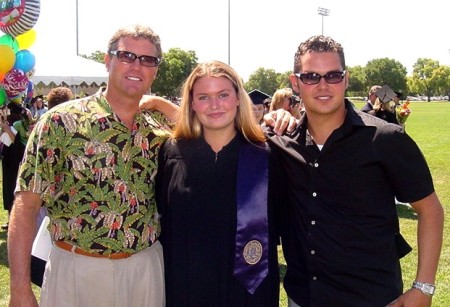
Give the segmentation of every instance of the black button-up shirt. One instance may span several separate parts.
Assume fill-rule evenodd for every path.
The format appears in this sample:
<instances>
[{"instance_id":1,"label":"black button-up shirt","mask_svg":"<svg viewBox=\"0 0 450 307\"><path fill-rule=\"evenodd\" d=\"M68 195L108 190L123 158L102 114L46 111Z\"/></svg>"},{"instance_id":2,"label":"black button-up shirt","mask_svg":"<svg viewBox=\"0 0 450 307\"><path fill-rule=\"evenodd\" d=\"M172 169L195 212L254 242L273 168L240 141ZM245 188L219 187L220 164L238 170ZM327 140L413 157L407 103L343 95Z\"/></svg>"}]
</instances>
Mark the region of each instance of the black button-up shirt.
<instances>
[{"instance_id":1,"label":"black button-up shirt","mask_svg":"<svg viewBox=\"0 0 450 307\"><path fill-rule=\"evenodd\" d=\"M320 151L307 132L307 118L303 118L294 136L270 136L273 158L280 163L280 169L286 182L287 201L280 211L281 240L288 269L285 277L284 284L288 296L301 306L384 306L399 296L403 290L399 259L396 247L395 234L398 230L398 220L394 197L405 202L414 202L431 194L434 190L431 176L424 157L414 141L399 127L357 110L346 100L347 113L344 123L331 134Z\"/></svg>"}]
</instances>

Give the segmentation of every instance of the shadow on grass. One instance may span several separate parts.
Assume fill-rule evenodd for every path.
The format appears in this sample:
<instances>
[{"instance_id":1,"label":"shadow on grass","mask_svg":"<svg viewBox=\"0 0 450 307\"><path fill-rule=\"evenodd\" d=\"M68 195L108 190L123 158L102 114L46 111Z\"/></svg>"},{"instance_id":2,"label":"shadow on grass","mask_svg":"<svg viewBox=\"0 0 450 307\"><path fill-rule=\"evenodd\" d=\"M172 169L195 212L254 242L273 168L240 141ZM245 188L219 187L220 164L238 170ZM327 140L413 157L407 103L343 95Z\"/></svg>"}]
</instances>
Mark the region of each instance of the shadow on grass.
<instances>
[{"instance_id":1,"label":"shadow on grass","mask_svg":"<svg viewBox=\"0 0 450 307\"><path fill-rule=\"evenodd\" d=\"M8 267L7 256L7 241L6 243L7 236L7 232L3 230L1 230L0 233L0 265L3 266Z\"/></svg>"},{"instance_id":2,"label":"shadow on grass","mask_svg":"<svg viewBox=\"0 0 450 307\"><path fill-rule=\"evenodd\" d=\"M279 269L280 279L280 283L283 283L284 278L286 273L287 265L285 264L279 264Z\"/></svg>"},{"instance_id":3,"label":"shadow on grass","mask_svg":"<svg viewBox=\"0 0 450 307\"><path fill-rule=\"evenodd\" d=\"M398 205L396 206L397 210L397 213L399 218L414 220L417 220L417 216L413 209L408 205Z\"/></svg>"}]
</instances>

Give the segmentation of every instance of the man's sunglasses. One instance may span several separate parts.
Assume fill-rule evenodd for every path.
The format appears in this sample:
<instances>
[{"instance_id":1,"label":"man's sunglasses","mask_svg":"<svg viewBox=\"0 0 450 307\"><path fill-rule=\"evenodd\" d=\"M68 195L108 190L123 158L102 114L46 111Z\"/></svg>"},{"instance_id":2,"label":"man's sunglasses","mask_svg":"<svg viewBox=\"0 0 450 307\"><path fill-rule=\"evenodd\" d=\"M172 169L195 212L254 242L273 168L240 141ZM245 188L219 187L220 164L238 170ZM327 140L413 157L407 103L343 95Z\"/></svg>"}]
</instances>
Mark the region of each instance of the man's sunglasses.
<instances>
[{"instance_id":1,"label":"man's sunglasses","mask_svg":"<svg viewBox=\"0 0 450 307\"><path fill-rule=\"evenodd\" d=\"M343 79L345 75L346 71L342 71L335 71L329 72L324 75L322 75L315 73L295 73L295 77L296 75L304 84L311 85L317 84L320 82L321 78L324 78L327 83L330 84L335 84L340 83Z\"/></svg>"},{"instance_id":2,"label":"man's sunglasses","mask_svg":"<svg viewBox=\"0 0 450 307\"><path fill-rule=\"evenodd\" d=\"M160 62L159 58L153 56L145 55L138 56L132 52L126 51L113 50L109 52L111 53L110 54L117 56L118 60L123 63L131 64L135 62L136 59L139 59L140 64L143 66L150 67L154 67L158 66Z\"/></svg>"}]
</instances>

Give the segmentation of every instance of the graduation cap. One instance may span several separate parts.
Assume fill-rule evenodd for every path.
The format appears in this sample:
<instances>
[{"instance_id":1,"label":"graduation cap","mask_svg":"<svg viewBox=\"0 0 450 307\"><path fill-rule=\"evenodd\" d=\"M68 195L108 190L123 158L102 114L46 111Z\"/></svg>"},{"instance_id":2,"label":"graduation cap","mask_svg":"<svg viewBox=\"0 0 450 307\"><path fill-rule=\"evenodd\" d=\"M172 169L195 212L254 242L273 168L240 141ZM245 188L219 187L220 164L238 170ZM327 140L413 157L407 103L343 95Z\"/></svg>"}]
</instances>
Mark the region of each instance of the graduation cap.
<instances>
[{"instance_id":1,"label":"graduation cap","mask_svg":"<svg viewBox=\"0 0 450 307\"><path fill-rule=\"evenodd\" d=\"M394 92L396 95L396 96L399 100L403 100L404 98L403 94L402 93L398 91L394 91Z\"/></svg>"},{"instance_id":2,"label":"graduation cap","mask_svg":"<svg viewBox=\"0 0 450 307\"><path fill-rule=\"evenodd\" d=\"M385 103L390 101L397 97L397 94L387 85L383 85L381 88L377 89L375 93L377 96L381 101L381 102Z\"/></svg>"},{"instance_id":3,"label":"graduation cap","mask_svg":"<svg viewBox=\"0 0 450 307\"><path fill-rule=\"evenodd\" d=\"M253 103L253 104L257 105L259 104L263 104L265 99L270 98L271 98L271 96L263 92L256 89L251 91L248 94L250 97Z\"/></svg>"},{"instance_id":4,"label":"graduation cap","mask_svg":"<svg viewBox=\"0 0 450 307\"><path fill-rule=\"evenodd\" d=\"M42 95L37 95L31 99L30 102L31 104L38 100L39 99L44 100L44 96Z\"/></svg>"}]
</instances>

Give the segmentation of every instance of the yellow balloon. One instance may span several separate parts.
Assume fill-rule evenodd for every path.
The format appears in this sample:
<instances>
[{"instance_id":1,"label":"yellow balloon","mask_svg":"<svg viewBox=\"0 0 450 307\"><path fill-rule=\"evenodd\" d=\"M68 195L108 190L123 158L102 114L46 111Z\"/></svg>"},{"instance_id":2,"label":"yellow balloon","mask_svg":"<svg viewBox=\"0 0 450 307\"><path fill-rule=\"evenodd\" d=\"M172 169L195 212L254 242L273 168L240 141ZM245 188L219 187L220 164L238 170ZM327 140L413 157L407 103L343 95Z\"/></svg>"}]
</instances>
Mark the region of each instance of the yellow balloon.
<instances>
[{"instance_id":1,"label":"yellow balloon","mask_svg":"<svg viewBox=\"0 0 450 307\"><path fill-rule=\"evenodd\" d=\"M0 45L0 55L1 53L0 62L0 73L5 74L11 70L15 64L16 58L15 54L13 50L10 46L2 45Z\"/></svg>"},{"instance_id":2,"label":"yellow balloon","mask_svg":"<svg viewBox=\"0 0 450 307\"><path fill-rule=\"evenodd\" d=\"M36 31L33 29L30 30L22 34L17 36L16 39L18 43L19 47L20 50L27 49L29 49L34 43L36 39Z\"/></svg>"}]
</instances>

